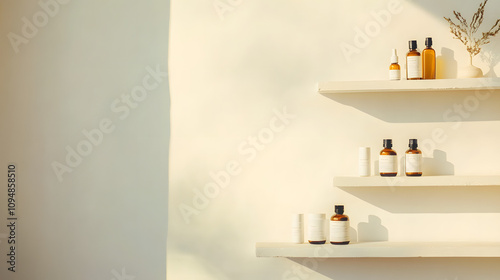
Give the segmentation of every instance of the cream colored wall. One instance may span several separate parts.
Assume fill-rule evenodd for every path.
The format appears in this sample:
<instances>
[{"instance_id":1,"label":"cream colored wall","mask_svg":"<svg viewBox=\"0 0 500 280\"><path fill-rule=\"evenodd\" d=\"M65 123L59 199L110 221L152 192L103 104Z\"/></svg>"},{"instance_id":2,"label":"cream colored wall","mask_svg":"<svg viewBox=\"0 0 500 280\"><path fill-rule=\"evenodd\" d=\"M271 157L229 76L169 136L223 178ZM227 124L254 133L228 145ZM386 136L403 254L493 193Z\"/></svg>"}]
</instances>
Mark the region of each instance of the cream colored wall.
<instances>
[{"instance_id":1,"label":"cream colored wall","mask_svg":"<svg viewBox=\"0 0 500 280\"><path fill-rule=\"evenodd\" d=\"M181 0L172 2L170 60L172 111L169 222L167 279L496 279L499 272L497 259L405 259L327 260L312 263L302 259L259 259L255 257L255 241L290 241L289 218L291 213L323 212L331 215L334 204L344 204L360 240L385 239L392 241L500 241L500 207L495 199L500 191L490 188L478 191L421 189L416 192L355 192L332 188L333 176L357 175L357 150L359 146L371 146L374 159L385 138L392 138L400 155L405 151L409 138L419 138L426 157L425 174L486 175L498 174L500 167L496 151L500 114L500 97L494 94L472 107L473 93L381 94L326 97L316 93L317 81L386 79L391 50L396 47L403 62L408 40L417 39L421 50L426 36L432 36L438 56L444 56L440 77L456 77L457 67L467 64L468 54L459 41L453 39L444 16L453 16L452 11L457 10L470 19L480 1L337 1L323 0L305 1ZM482 28L490 28L498 16L499 2L489 1ZM484 48L486 54L494 56L494 71L500 73L498 54L499 38ZM367 42L355 42L358 30L366 30L372 34ZM486 58L478 56L473 62L491 75ZM353 55L346 55L340 48L351 44ZM458 105L468 109L461 115L455 111ZM377 21L377 17L390 13L390 18Z\"/></svg>"}]
</instances>

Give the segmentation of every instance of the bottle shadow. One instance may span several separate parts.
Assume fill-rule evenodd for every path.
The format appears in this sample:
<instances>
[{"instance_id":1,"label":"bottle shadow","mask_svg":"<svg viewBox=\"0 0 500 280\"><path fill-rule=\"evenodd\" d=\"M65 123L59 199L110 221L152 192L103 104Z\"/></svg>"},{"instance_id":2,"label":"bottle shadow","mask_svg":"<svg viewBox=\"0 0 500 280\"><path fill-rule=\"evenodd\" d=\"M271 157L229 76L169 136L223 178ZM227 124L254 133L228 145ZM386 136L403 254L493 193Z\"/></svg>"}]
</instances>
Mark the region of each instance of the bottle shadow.
<instances>
[{"instance_id":1,"label":"bottle shadow","mask_svg":"<svg viewBox=\"0 0 500 280\"><path fill-rule=\"evenodd\" d=\"M454 175L455 171L454 164L453 164L447 160L447 156L445 151L439 150L433 150L433 158L425 157L423 159L423 167L422 169L423 175L428 176Z\"/></svg>"},{"instance_id":2,"label":"bottle shadow","mask_svg":"<svg viewBox=\"0 0 500 280\"><path fill-rule=\"evenodd\" d=\"M448 48L443 47L441 50L441 54L436 57L436 79L453 79L457 78L458 72L458 64L454 56L454 51Z\"/></svg>"},{"instance_id":3,"label":"bottle shadow","mask_svg":"<svg viewBox=\"0 0 500 280\"><path fill-rule=\"evenodd\" d=\"M389 236L388 231L386 227L382 225L381 220L378 216L372 215L368 215L368 222L362 222L358 223L358 242L373 242L388 241Z\"/></svg>"}]
</instances>

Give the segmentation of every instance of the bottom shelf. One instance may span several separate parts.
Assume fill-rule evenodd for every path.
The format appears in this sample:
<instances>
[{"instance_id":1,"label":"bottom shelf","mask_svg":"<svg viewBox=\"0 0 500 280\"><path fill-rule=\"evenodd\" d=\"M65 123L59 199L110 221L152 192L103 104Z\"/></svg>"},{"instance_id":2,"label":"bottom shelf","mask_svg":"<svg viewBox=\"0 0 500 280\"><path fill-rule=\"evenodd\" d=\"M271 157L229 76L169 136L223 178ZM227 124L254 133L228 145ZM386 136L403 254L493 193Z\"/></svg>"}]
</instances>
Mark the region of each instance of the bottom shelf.
<instances>
[{"instance_id":1,"label":"bottom shelf","mask_svg":"<svg viewBox=\"0 0 500 280\"><path fill-rule=\"evenodd\" d=\"M427 257L500 257L500 242L367 242L363 243L354 243L347 245L332 245L328 243L321 245L285 243L256 243L256 253L257 257L318 258L404 258Z\"/></svg>"}]
</instances>

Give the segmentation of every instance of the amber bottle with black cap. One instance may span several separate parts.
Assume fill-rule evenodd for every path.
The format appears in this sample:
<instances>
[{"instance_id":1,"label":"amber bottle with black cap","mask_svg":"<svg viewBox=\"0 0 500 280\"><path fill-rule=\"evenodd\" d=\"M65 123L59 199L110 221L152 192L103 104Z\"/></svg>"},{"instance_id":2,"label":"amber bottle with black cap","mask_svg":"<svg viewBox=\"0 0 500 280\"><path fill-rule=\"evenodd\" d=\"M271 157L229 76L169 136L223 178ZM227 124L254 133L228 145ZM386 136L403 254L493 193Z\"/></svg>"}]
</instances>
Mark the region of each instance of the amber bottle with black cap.
<instances>
[{"instance_id":1,"label":"amber bottle with black cap","mask_svg":"<svg viewBox=\"0 0 500 280\"><path fill-rule=\"evenodd\" d=\"M406 176L422 176L422 153L418 148L418 144L417 139L409 139L409 149L406 151L405 156L405 172Z\"/></svg>"},{"instance_id":2,"label":"amber bottle with black cap","mask_svg":"<svg viewBox=\"0 0 500 280\"><path fill-rule=\"evenodd\" d=\"M335 205L334 209L335 213L330 220L330 243L336 245L346 245L350 243L349 232L350 226L349 221L349 217L346 215L344 215L344 205Z\"/></svg>"},{"instance_id":3,"label":"amber bottle with black cap","mask_svg":"<svg viewBox=\"0 0 500 280\"><path fill-rule=\"evenodd\" d=\"M409 50L406 56L406 70L407 80L420 80L422 77L422 64L421 55L419 51L418 53L417 46L417 42L416 40L412 40L410 41L409 42Z\"/></svg>"},{"instance_id":4,"label":"amber bottle with black cap","mask_svg":"<svg viewBox=\"0 0 500 280\"><path fill-rule=\"evenodd\" d=\"M379 171L381 176L388 177L393 177L397 175L398 168L397 159L397 154L392 148L392 139L384 139L383 141L383 145L384 149L380 151L379 160Z\"/></svg>"},{"instance_id":5,"label":"amber bottle with black cap","mask_svg":"<svg viewBox=\"0 0 500 280\"><path fill-rule=\"evenodd\" d=\"M435 51L432 47L432 39L431 37L427 37L425 41L426 48L422 51L422 78L425 79L436 79L436 56Z\"/></svg>"}]
</instances>

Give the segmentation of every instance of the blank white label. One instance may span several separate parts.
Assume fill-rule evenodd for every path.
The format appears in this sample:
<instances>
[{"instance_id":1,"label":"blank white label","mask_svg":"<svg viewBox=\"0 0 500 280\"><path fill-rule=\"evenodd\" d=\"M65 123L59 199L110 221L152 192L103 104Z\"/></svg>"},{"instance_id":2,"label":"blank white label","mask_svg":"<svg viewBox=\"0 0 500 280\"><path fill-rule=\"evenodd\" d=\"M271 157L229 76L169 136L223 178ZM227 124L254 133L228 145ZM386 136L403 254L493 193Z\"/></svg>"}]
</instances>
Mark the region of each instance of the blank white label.
<instances>
[{"instance_id":1,"label":"blank white label","mask_svg":"<svg viewBox=\"0 0 500 280\"><path fill-rule=\"evenodd\" d=\"M350 226L349 225L349 221L330 221L330 242L344 242L349 241L349 230Z\"/></svg>"},{"instance_id":2,"label":"blank white label","mask_svg":"<svg viewBox=\"0 0 500 280\"><path fill-rule=\"evenodd\" d=\"M380 155L379 158L379 172L382 173L397 173L397 156L395 155Z\"/></svg>"},{"instance_id":3,"label":"blank white label","mask_svg":"<svg viewBox=\"0 0 500 280\"><path fill-rule=\"evenodd\" d=\"M389 70L389 79L392 80L400 80L401 76L400 74L400 70Z\"/></svg>"},{"instance_id":4,"label":"blank white label","mask_svg":"<svg viewBox=\"0 0 500 280\"><path fill-rule=\"evenodd\" d=\"M407 78L420 78L422 77L422 73L421 58L420 56L411 56L407 57Z\"/></svg>"},{"instance_id":5,"label":"blank white label","mask_svg":"<svg viewBox=\"0 0 500 280\"><path fill-rule=\"evenodd\" d=\"M406 154L405 157L405 168L406 172L412 172L410 173L417 172L422 172L422 154Z\"/></svg>"}]
</instances>

